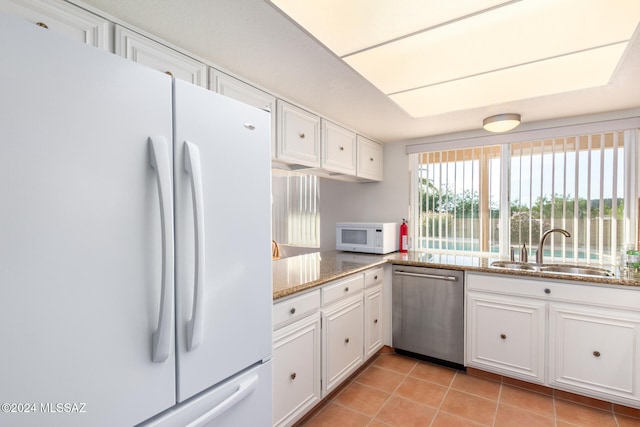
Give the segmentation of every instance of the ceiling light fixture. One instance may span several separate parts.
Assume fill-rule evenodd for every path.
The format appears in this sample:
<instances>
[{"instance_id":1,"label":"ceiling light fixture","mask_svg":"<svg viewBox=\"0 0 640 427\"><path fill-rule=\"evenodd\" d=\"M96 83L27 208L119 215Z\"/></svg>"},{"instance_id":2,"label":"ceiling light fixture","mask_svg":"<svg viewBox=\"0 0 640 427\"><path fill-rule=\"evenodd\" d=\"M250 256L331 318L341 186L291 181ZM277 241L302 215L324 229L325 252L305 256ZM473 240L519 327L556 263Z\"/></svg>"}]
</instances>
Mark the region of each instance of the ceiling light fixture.
<instances>
[{"instance_id":1,"label":"ceiling light fixture","mask_svg":"<svg viewBox=\"0 0 640 427\"><path fill-rule=\"evenodd\" d=\"M484 119L483 124L483 128L488 131L493 132L505 132L511 130L515 128L520 124L521 117L519 114L510 113L506 114L501 114L488 117Z\"/></svg>"}]
</instances>

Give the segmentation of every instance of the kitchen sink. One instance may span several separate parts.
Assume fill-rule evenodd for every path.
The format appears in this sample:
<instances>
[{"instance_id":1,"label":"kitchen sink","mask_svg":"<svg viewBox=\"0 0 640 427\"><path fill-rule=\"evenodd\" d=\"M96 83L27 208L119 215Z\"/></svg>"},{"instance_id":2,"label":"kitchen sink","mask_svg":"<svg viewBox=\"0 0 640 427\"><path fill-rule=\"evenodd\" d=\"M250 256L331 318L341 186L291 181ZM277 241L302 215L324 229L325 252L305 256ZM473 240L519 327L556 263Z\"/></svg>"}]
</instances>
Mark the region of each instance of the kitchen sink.
<instances>
[{"instance_id":1,"label":"kitchen sink","mask_svg":"<svg viewBox=\"0 0 640 427\"><path fill-rule=\"evenodd\" d=\"M540 272L544 272L566 274L581 275L603 277L613 277L614 275L611 271L604 268L593 267L587 266L565 265L542 265L538 267Z\"/></svg>"},{"instance_id":2,"label":"kitchen sink","mask_svg":"<svg viewBox=\"0 0 640 427\"><path fill-rule=\"evenodd\" d=\"M538 271L537 265L522 262L510 261L496 261L491 264L491 266L497 268L501 268L515 270Z\"/></svg>"},{"instance_id":3,"label":"kitchen sink","mask_svg":"<svg viewBox=\"0 0 640 427\"><path fill-rule=\"evenodd\" d=\"M588 266L561 264L542 264L544 265L512 261L496 261L491 263L491 267L504 269L547 273L599 277L613 277L616 275L609 270L604 268Z\"/></svg>"}]
</instances>

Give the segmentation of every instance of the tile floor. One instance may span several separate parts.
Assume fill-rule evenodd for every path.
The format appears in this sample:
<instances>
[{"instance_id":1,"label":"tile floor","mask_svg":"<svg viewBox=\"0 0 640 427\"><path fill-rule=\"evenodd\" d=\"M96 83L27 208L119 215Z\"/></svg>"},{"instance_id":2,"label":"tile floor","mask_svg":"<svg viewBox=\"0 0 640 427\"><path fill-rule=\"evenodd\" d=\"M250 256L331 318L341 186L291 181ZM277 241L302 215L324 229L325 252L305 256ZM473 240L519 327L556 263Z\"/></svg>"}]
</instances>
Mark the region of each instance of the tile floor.
<instances>
[{"instance_id":1,"label":"tile floor","mask_svg":"<svg viewBox=\"0 0 640 427\"><path fill-rule=\"evenodd\" d=\"M377 355L371 364L354 376L309 415L298 423L298 427L328 426L333 427L368 426L372 427L395 426L498 426L520 427L555 426L559 427L580 426L617 427L640 426L640 410L633 409L517 381L476 370L466 373L395 354L388 350Z\"/></svg>"}]
</instances>

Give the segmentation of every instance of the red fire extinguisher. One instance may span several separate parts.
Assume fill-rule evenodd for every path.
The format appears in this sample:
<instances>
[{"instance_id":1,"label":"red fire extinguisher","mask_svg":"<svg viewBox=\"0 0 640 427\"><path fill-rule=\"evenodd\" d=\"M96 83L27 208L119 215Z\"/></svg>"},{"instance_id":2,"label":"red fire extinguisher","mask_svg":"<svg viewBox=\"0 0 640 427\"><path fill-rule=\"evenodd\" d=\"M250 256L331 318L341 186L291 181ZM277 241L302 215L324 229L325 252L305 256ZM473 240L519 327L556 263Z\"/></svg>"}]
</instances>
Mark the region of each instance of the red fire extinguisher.
<instances>
[{"instance_id":1,"label":"red fire extinguisher","mask_svg":"<svg viewBox=\"0 0 640 427\"><path fill-rule=\"evenodd\" d=\"M400 227L400 252L403 253L407 253L408 251L408 227L407 223L405 219L403 219L403 222Z\"/></svg>"}]
</instances>

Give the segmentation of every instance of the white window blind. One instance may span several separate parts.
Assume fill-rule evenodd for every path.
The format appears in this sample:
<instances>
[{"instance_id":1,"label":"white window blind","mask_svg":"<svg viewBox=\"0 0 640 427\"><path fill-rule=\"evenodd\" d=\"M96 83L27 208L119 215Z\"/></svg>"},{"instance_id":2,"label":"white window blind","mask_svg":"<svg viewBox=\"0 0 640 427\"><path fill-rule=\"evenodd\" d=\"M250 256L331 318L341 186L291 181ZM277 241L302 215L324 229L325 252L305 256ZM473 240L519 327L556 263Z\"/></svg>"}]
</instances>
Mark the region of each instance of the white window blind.
<instances>
[{"instance_id":1,"label":"white window blind","mask_svg":"<svg viewBox=\"0 0 640 427\"><path fill-rule=\"evenodd\" d=\"M439 151L419 154L417 158L418 184L418 224L417 234L414 238L416 249L452 251L499 252L499 235L498 231L500 196L500 168L501 146L488 146L456 150Z\"/></svg>"},{"instance_id":2,"label":"white window blind","mask_svg":"<svg viewBox=\"0 0 640 427\"><path fill-rule=\"evenodd\" d=\"M505 144L436 151L412 154L414 183L412 232L415 250L427 250L495 253L505 257L509 255L509 247L521 247L526 244L532 256L543 233L552 228L563 228L572 234L569 239L555 232L548 238L544 248L545 259L614 265L617 253L624 245L637 245L638 183L638 167L637 130L619 130L567 135L564 129L561 137L545 137Z\"/></svg>"},{"instance_id":3,"label":"white window blind","mask_svg":"<svg viewBox=\"0 0 640 427\"><path fill-rule=\"evenodd\" d=\"M614 264L617 247L623 242L624 230L625 132L608 132L568 137L524 142L511 144L511 245L521 246L524 242L530 247L536 247L543 232L552 228L562 228L571 233L571 239L555 233L549 236L544 249L545 259L549 258L606 264Z\"/></svg>"},{"instance_id":4,"label":"white window blind","mask_svg":"<svg viewBox=\"0 0 640 427\"><path fill-rule=\"evenodd\" d=\"M319 180L317 176L308 175L276 169L272 169L272 238L281 244L306 247L320 247Z\"/></svg>"}]
</instances>

